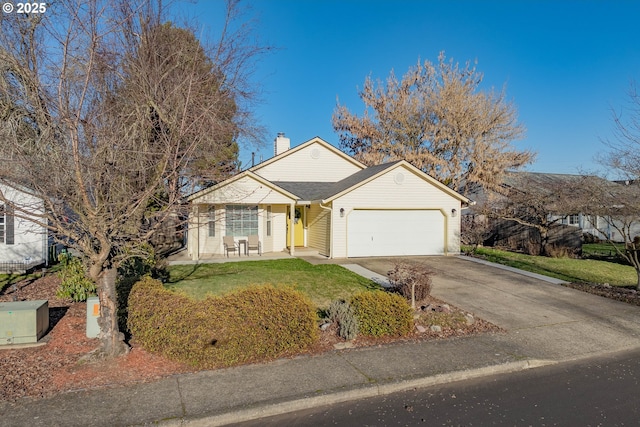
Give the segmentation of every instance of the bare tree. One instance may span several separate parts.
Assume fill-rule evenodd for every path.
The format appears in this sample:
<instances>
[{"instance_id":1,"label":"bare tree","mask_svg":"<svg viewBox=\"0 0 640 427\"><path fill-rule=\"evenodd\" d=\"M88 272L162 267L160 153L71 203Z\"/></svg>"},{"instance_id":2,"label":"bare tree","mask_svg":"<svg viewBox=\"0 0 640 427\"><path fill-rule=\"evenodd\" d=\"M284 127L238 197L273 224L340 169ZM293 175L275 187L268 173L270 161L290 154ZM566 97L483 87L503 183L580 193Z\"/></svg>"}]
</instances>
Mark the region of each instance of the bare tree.
<instances>
[{"instance_id":1,"label":"bare tree","mask_svg":"<svg viewBox=\"0 0 640 427\"><path fill-rule=\"evenodd\" d=\"M101 351L109 357L127 351L117 321L116 269L125 258L137 255L162 223L176 212L187 189L202 179L218 179L235 161L236 137L254 133L247 102L254 95L247 79L252 60L264 50L249 43L247 26L233 27L238 14L236 0L227 4L226 24L219 40L211 49L205 49L190 30L164 23L165 11L160 0L60 0L52 4L44 14L23 16L5 14L0 19L0 139L0 182L28 191L44 200L47 212L37 220L51 231L57 239L79 251L87 261L89 276L97 283L100 302ZM29 216L29 207L13 204L16 216ZM0 193L0 200L9 203Z\"/></svg>"},{"instance_id":2,"label":"bare tree","mask_svg":"<svg viewBox=\"0 0 640 427\"><path fill-rule=\"evenodd\" d=\"M607 185L593 185L587 190L592 199L596 199L594 204L598 209L598 214L606 221L607 231L602 232L600 236L613 243L617 241L623 243L622 247L613 245L618 255L624 259L635 268L638 278L637 287L640 291L640 96L637 91L636 84L631 84L628 94L629 105L620 112L612 111L612 117L614 124L614 134L613 139L604 140L607 151L599 158L600 162L610 170L617 172L627 179L618 184L614 183ZM615 231L615 235L610 230Z\"/></svg>"},{"instance_id":3,"label":"bare tree","mask_svg":"<svg viewBox=\"0 0 640 427\"><path fill-rule=\"evenodd\" d=\"M496 188L505 170L518 168L533 161L534 155L531 151L518 151L510 144L524 135L524 127L517 122L516 106L507 101L505 93L483 92L478 89L484 76L468 63L463 67L446 59L442 52L437 65L426 61L410 68L399 82L392 70L385 84L368 77L359 95L366 107L362 118L352 113L344 106L338 104L333 116L333 127L339 134L342 148L364 163L369 165L397 159L404 159L458 191L464 192L464 187L476 183L488 188Z\"/></svg>"},{"instance_id":4,"label":"bare tree","mask_svg":"<svg viewBox=\"0 0 640 427\"><path fill-rule=\"evenodd\" d=\"M607 147L607 151L601 155L599 159L601 164L620 173L630 180L636 180L640 179L640 95L635 84L631 84L628 93L628 105L620 111L612 110L612 118L614 125L614 131L613 138L603 140L604 145Z\"/></svg>"},{"instance_id":5,"label":"bare tree","mask_svg":"<svg viewBox=\"0 0 640 427\"><path fill-rule=\"evenodd\" d=\"M473 254L477 251L479 246L482 246L487 239L491 236L493 229L492 230L491 211L486 210L484 206L473 205L469 208L467 213L461 217L461 243L465 245L471 245Z\"/></svg>"},{"instance_id":6,"label":"bare tree","mask_svg":"<svg viewBox=\"0 0 640 427\"><path fill-rule=\"evenodd\" d=\"M490 209L486 209L482 212L489 217L507 221L511 221L538 231L540 238L539 253L543 255L549 255L549 247L550 231L562 223L570 215L582 213L585 205L584 200L577 196L583 189L582 184L587 177L578 175L546 174L523 172L507 173L499 191L490 195L486 204Z\"/></svg>"},{"instance_id":7,"label":"bare tree","mask_svg":"<svg viewBox=\"0 0 640 427\"><path fill-rule=\"evenodd\" d=\"M637 184L612 182L602 179L592 179L586 181L580 198L588 204L591 213L598 216L600 224L598 228L599 233L598 237L611 243L618 256L635 268L638 278L637 287L640 291L640 188Z\"/></svg>"}]
</instances>

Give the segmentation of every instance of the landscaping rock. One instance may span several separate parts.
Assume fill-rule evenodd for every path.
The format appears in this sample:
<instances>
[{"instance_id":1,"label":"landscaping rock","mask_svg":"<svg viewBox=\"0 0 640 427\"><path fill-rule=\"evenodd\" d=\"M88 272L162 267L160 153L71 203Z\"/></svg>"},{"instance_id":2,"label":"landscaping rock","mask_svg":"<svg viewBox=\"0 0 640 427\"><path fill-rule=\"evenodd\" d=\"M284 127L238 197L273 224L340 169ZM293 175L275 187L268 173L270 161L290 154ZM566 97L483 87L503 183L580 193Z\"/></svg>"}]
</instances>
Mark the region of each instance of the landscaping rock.
<instances>
[{"instance_id":1,"label":"landscaping rock","mask_svg":"<svg viewBox=\"0 0 640 427\"><path fill-rule=\"evenodd\" d=\"M466 324L470 326L474 324L475 320L474 316L470 314L466 313L465 316Z\"/></svg>"},{"instance_id":2,"label":"landscaping rock","mask_svg":"<svg viewBox=\"0 0 640 427\"><path fill-rule=\"evenodd\" d=\"M347 341L345 342L341 342L334 344L334 346L333 347L338 350L354 348L355 346L352 341Z\"/></svg>"},{"instance_id":3,"label":"landscaping rock","mask_svg":"<svg viewBox=\"0 0 640 427\"><path fill-rule=\"evenodd\" d=\"M419 333L423 333L426 332L426 328L424 326L420 325L416 325L416 329L417 329Z\"/></svg>"},{"instance_id":4,"label":"landscaping rock","mask_svg":"<svg viewBox=\"0 0 640 427\"><path fill-rule=\"evenodd\" d=\"M432 332L434 332L438 333L442 332L442 327L438 325L432 325L430 328Z\"/></svg>"},{"instance_id":5,"label":"landscaping rock","mask_svg":"<svg viewBox=\"0 0 640 427\"><path fill-rule=\"evenodd\" d=\"M421 306L421 310L425 312L435 312L450 313L453 311L449 305L447 304L437 305L429 304L425 306Z\"/></svg>"}]
</instances>

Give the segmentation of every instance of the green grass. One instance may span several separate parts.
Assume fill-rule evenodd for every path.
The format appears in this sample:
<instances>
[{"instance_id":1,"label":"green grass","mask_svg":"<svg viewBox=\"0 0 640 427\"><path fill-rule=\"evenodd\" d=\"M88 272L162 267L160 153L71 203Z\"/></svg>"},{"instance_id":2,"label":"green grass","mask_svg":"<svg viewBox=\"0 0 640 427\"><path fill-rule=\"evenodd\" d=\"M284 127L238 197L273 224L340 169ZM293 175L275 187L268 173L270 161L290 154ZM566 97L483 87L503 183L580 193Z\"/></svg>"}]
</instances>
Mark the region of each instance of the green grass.
<instances>
[{"instance_id":1,"label":"green grass","mask_svg":"<svg viewBox=\"0 0 640 427\"><path fill-rule=\"evenodd\" d=\"M635 286L637 282L637 274L632 266L622 265L617 263L587 259L553 258L538 256L533 256L488 248L478 248L477 254L490 261L510 266L524 270L549 276L572 282L580 282L601 284L606 283L616 286Z\"/></svg>"},{"instance_id":2,"label":"green grass","mask_svg":"<svg viewBox=\"0 0 640 427\"><path fill-rule=\"evenodd\" d=\"M33 281L43 276L39 271L35 272L26 274L0 274L0 292L5 291L15 284L28 279ZM59 264L49 267L48 272L50 273L59 271Z\"/></svg>"},{"instance_id":3,"label":"green grass","mask_svg":"<svg viewBox=\"0 0 640 427\"><path fill-rule=\"evenodd\" d=\"M379 285L340 266L331 264L314 265L299 259L285 259L281 260L235 262L219 264L177 265L169 267L170 276L165 286L173 290L181 291L194 298L201 299L209 294L219 295L254 284L292 285L297 289L309 296L314 303L320 308L326 308L334 300L347 298L354 293L363 290L381 289Z\"/></svg>"},{"instance_id":4,"label":"green grass","mask_svg":"<svg viewBox=\"0 0 640 427\"><path fill-rule=\"evenodd\" d=\"M604 242L602 243L597 243L583 244L582 246L583 256L616 256L616 250L613 243ZM621 244L615 244L618 248L622 249L625 247Z\"/></svg>"},{"instance_id":5,"label":"green grass","mask_svg":"<svg viewBox=\"0 0 640 427\"><path fill-rule=\"evenodd\" d=\"M27 278L27 276L25 275L11 274L0 274L0 291L4 291L14 284L19 282Z\"/></svg>"}]
</instances>

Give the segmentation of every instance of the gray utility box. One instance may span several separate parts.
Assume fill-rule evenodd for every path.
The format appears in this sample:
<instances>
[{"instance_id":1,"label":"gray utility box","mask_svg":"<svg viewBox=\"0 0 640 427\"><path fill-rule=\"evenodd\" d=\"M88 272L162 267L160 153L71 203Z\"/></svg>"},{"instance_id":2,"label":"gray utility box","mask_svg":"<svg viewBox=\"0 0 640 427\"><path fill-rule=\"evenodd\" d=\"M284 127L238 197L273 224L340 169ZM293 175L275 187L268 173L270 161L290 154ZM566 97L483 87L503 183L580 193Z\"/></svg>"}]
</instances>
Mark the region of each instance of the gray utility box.
<instances>
[{"instance_id":1,"label":"gray utility box","mask_svg":"<svg viewBox=\"0 0 640 427\"><path fill-rule=\"evenodd\" d=\"M99 326L98 321L100 314L100 303L98 297L90 297L87 299L86 332L86 336L89 338L95 338L99 336L100 330Z\"/></svg>"},{"instance_id":2,"label":"gray utility box","mask_svg":"<svg viewBox=\"0 0 640 427\"><path fill-rule=\"evenodd\" d=\"M46 334L49 328L49 309L47 300L37 300L33 301L0 302L0 345L35 343Z\"/></svg>"}]
</instances>

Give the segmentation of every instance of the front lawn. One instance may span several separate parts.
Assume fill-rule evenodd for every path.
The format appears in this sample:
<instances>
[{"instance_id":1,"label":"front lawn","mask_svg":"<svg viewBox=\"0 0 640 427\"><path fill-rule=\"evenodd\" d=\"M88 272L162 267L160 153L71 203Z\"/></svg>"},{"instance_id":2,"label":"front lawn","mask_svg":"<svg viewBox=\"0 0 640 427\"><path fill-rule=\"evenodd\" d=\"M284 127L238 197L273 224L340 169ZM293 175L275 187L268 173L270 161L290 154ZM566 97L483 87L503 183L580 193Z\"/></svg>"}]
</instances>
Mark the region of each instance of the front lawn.
<instances>
[{"instance_id":1,"label":"front lawn","mask_svg":"<svg viewBox=\"0 0 640 427\"><path fill-rule=\"evenodd\" d=\"M588 257L616 257L617 253L613 243L605 242L599 243L591 243L582 245L582 250L583 256ZM620 250L624 250L624 245L620 243L615 244Z\"/></svg>"},{"instance_id":2,"label":"front lawn","mask_svg":"<svg viewBox=\"0 0 640 427\"><path fill-rule=\"evenodd\" d=\"M320 308L326 308L334 300L347 298L354 293L363 290L381 289L379 285L340 266L332 264L313 265L303 260L293 259L235 262L216 264L176 265L169 267L170 278L164 285L170 289L184 292L188 295L197 299L202 299L208 294L220 295L253 284L291 285L310 297L313 302Z\"/></svg>"},{"instance_id":3,"label":"front lawn","mask_svg":"<svg viewBox=\"0 0 640 427\"><path fill-rule=\"evenodd\" d=\"M482 247L477 250L477 255L489 261L510 266L524 270L549 276L572 282L577 282L601 284L607 283L616 286L627 286L634 287L637 282L637 276L633 267L616 263L589 259L553 258L538 256L534 256Z\"/></svg>"}]
</instances>

